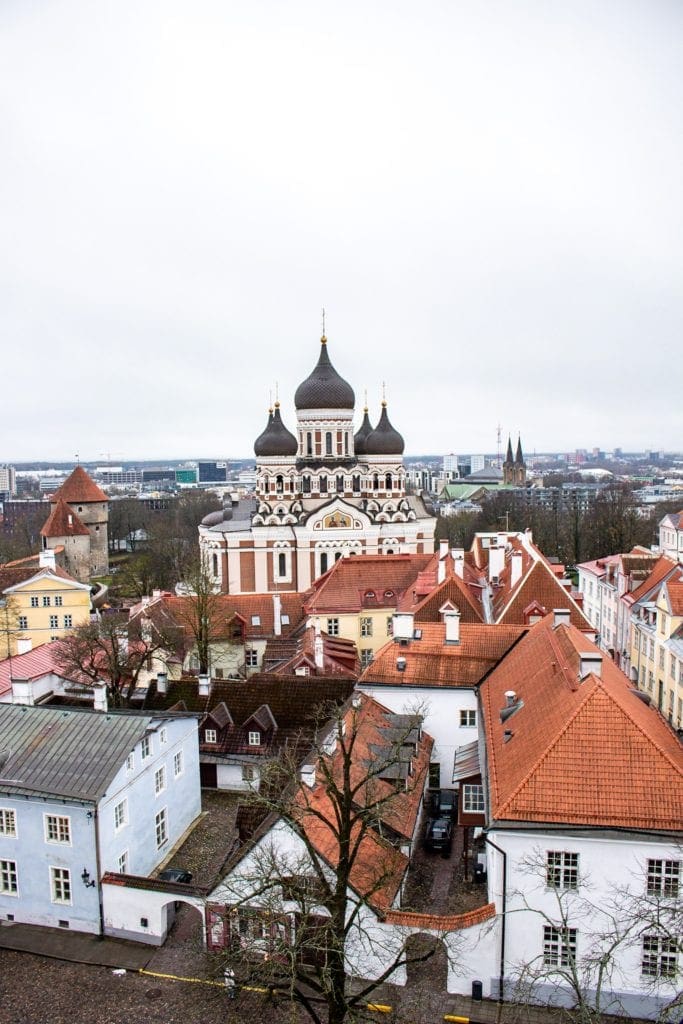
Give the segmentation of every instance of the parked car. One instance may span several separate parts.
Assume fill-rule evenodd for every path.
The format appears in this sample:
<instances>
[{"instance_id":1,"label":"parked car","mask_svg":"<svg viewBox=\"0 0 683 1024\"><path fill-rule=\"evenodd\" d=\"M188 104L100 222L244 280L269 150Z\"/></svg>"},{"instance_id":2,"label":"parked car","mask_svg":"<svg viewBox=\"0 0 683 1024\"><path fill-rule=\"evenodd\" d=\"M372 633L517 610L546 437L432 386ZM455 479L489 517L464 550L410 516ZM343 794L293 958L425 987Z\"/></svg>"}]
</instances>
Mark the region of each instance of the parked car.
<instances>
[{"instance_id":1,"label":"parked car","mask_svg":"<svg viewBox=\"0 0 683 1024\"><path fill-rule=\"evenodd\" d=\"M192 873L184 869L171 867L161 871L158 876L159 880L187 884L191 883L193 877Z\"/></svg>"},{"instance_id":2,"label":"parked car","mask_svg":"<svg viewBox=\"0 0 683 1024\"><path fill-rule=\"evenodd\" d=\"M453 790L440 789L435 791L431 795L431 808L433 817L446 818L453 820L457 819L458 801L458 796L457 791Z\"/></svg>"},{"instance_id":3,"label":"parked car","mask_svg":"<svg viewBox=\"0 0 683 1024\"><path fill-rule=\"evenodd\" d=\"M447 818L439 817L428 820L425 832L425 845L427 849L433 852L440 852L444 858L450 857L452 845L453 833L453 824L451 820Z\"/></svg>"}]
</instances>

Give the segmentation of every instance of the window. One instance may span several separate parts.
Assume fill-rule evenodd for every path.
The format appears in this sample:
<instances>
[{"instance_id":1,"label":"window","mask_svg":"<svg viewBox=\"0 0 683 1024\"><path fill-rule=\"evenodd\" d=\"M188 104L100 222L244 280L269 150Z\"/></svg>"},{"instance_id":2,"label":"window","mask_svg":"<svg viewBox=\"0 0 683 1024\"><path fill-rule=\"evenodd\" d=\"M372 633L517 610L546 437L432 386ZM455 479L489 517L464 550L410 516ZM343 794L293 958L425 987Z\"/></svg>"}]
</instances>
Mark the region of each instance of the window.
<instances>
[{"instance_id":1,"label":"window","mask_svg":"<svg viewBox=\"0 0 683 1024\"><path fill-rule=\"evenodd\" d=\"M431 762L429 766L429 788L434 789L434 788L438 789L440 786L440 763Z\"/></svg>"},{"instance_id":2,"label":"window","mask_svg":"<svg viewBox=\"0 0 683 1024\"><path fill-rule=\"evenodd\" d=\"M344 478L342 475L338 475L336 479L336 489L338 493L344 493Z\"/></svg>"},{"instance_id":3,"label":"window","mask_svg":"<svg viewBox=\"0 0 683 1024\"><path fill-rule=\"evenodd\" d=\"M217 730L213 729L205 729L204 736L206 743L213 744L217 743Z\"/></svg>"},{"instance_id":4,"label":"window","mask_svg":"<svg viewBox=\"0 0 683 1024\"><path fill-rule=\"evenodd\" d=\"M144 736L141 742L141 757L143 761L151 756L151 738L148 736Z\"/></svg>"},{"instance_id":5,"label":"window","mask_svg":"<svg viewBox=\"0 0 683 1024\"><path fill-rule=\"evenodd\" d=\"M34 608L39 606L39 600L37 596L31 596L30 601L31 607L35 607Z\"/></svg>"},{"instance_id":6,"label":"window","mask_svg":"<svg viewBox=\"0 0 683 1024\"><path fill-rule=\"evenodd\" d=\"M241 776L243 781L248 782L253 782L255 778L255 770L253 766L247 765L243 765L241 771Z\"/></svg>"},{"instance_id":7,"label":"window","mask_svg":"<svg viewBox=\"0 0 683 1024\"><path fill-rule=\"evenodd\" d=\"M161 766L155 773L154 779L155 791L155 795L158 795L166 789L166 774L165 767Z\"/></svg>"},{"instance_id":8,"label":"window","mask_svg":"<svg viewBox=\"0 0 683 1024\"><path fill-rule=\"evenodd\" d=\"M128 851L124 851L117 859L117 869L119 873L123 874L127 874L129 869L129 856Z\"/></svg>"},{"instance_id":9,"label":"window","mask_svg":"<svg viewBox=\"0 0 683 1024\"><path fill-rule=\"evenodd\" d=\"M257 731L249 731L248 736L248 742L250 746L257 746L261 744L261 733Z\"/></svg>"},{"instance_id":10,"label":"window","mask_svg":"<svg viewBox=\"0 0 683 1024\"><path fill-rule=\"evenodd\" d=\"M352 478L352 489L354 493L359 493L361 489L361 479L359 475L354 475Z\"/></svg>"},{"instance_id":11,"label":"window","mask_svg":"<svg viewBox=\"0 0 683 1024\"><path fill-rule=\"evenodd\" d=\"M252 615L251 618L251 625L254 626L260 626L261 622L260 615Z\"/></svg>"},{"instance_id":12,"label":"window","mask_svg":"<svg viewBox=\"0 0 683 1024\"><path fill-rule=\"evenodd\" d=\"M673 653L670 657L670 670L669 668L671 678L675 680L676 672L676 659Z\"/></svg>"},{"instance_id":13,"label":"window","mask_svg":"<svg viewBox=\"0 0 683 1024\"><path fill-rule=\"evenodd\" d=\"M281 613L281 623L284 625L289 625L290 621L290 618L288 614L283 613L282 615Z\"/></svg>"},{"instance_id":14,"label":"window","mask_svg":"<svg viewBox=\"0 0 683 1024\"><path fill-rule=\"evenodd\" d=\"M70 818L67 816L61 816L46 814L44 818L45 842L54 843L70 844L71 840L70 833Z\"/></svg>"},{"instance_id":15,"label":"window","mask_svg":"<svg viewBox=\"0 0 683 1024\"><path fill-rule=\"evenodd\" d=\"M361 637L371 637L373 634L373 625L371 617L361 617L360 622L360 633Z\"/></svg>"},{"instance_id":16,"label":"window","mask_svg":"<svg viewBox=\"0 0 683 1024\"><path fill-rule=\"evenodd\" d=\"M388 616L386 622L386 633L390 638L393 634L393 616Z\"/></svg>"},{"instance_id":17,"label":"window","mask_svg":"<svg viewBox=\"0 0 683 1024\"><path fill-rule=\"evenodd\" d=\"M476 727L476 710L466 709L468 710L460 710L460 727Z\"/></svg>"},{"instance_id":18,"label":"window","mask_svg":"<svg viewBox=\"0 0 683 1024\"><path fill-rule=\"evenodd\" d=\"M176 778L182 774L183 770L183 752L182 750L175 753L173 762L173 766L174 776Z\"/></svg>"},{"instance_id":19,"label":"window","mask_svg":"<svg viewBox=\"0 0 683 1024\"><path fill-rule=\"evenodd\" d=\"M71 628L73 624L73 618L71 614L65 614L64 617L64 628ZM55 619L57 618L55 615Z\"/></svg>"},{"instance_id":20,"label":"window","mask_svg":"<svg viewBox=\"0 0 683 1024\"><path fill-rule=\"evenodd\" d=\"M49 620L50 628L58 628L59 623L57 615L50 615Z\"/></svg>"},{"instance_id":21,"label":"window","mask_svg":"<svg viewBox=\"0 0 683 1024\"><path fill-rule=\"evenodd\" d=\"M371 663L373 659L373 649L363 648L360 651L360 659L362 668L367 668Z\"/></svg>"},{"instance_id":22,"label":"window","mask_svg":"<svg viewBox=\"0 0 683 1024\"><path fill-rule=\"evenodd\" d=\"M546 858L546 879L548 887L565 890L578 888L578 866L579 854L561 851L547 851Z\"/></svg>"},{"instance_id":23,"label":"window","mask_svg":"<svg viewBox=\"0 0 683 1024\"><path fill-rule=\"evenodd\" d=\"M333 454L332 449L332 432L326 432L325 437L325 452L326 456L330 456Z\"/></svg>"},{"instance_id":24,"label":"window","mask_svg":"<svg viewBox=\"0 0 683 1024\"><path fill-rule=\"evenodd\" d=\"M311 477L307 475L302 477L302 490L304 494L309 494L311 490Z\"/></svg>"},{"instance_id":25,"label":"window","mask_svg":"<svg viewBox=\"0 0 683 1024\"><path fill-rule=\"evenodd\" d=\"M252 648L245 649L245 663L246 667L251 668L258 667L258 654L257 650Z\"/></svg>"},{"instance_id":26,"label":"window","mask_svg":"<svg viewBox=\"0 0 683 1024\"><path fill-rule=\"evenodd\" d=\"M127 757L126 762L126 768L127 772L132 772L134 769L134 753L131 752Z\"/></svg>"},{"instance_id":27,"label":"window","mask_svg":"<svg viewBox=\"0 0 683 1024\"><path fill-rule=\"evenodd\" d=\"M16 837L17 833L16 828L16 813L14 809L4 808L0 808L0 836Z\"/></svg>"},{"instance_id":28,"label":"window","mask_svg":"<svg viewBox=\"0 0 683 1024\"><path fill-rule=\"evenodd\" d=\"M286 563L286 555L283 553L278 553L278 576L282 577L286 576L287 572Z\"/></svg>"},{"instance_id":29,"label":"window","mask_svg":"<svg viewBox=\"0 0 683 1024\"><path fill-rule=\"evenodd\" d=\"M167 740L167 731L166 727L161 727L159 734L160 744L166 744Z\"/></svg>"},{"instance_id":30,"label":"window","mask_svg":"<svg viewBox=\"0 0 683 1024\"><path fill-rule=\"evenodd\" d=\"M669 860L649 859L647 863L647 895L668 896L678 896L681 862L676 860Z\"/></svg>"},{"instance_id":31,"label":"window","mask_svg":"<svg viewBox=\"0 0 683 1024\"><path fill-rule=\"evenodd\" d=\"M327 631L328 635L333 636L339 636L339 618L327 618Z\"/></svg>"},{"instance_id":32,"label":"window","mask_svg":"<svg viewBox=\"0 0 683 1024\"><path fill-rule=\"evenodd\" d=\"M18 627L23 630L28 629L28 617L21 615L18 618Z\"/></svg>"},{"instance_id":33,"label":"window","mask_svg":"<svg viewBox=\"0 0 683 1024\"><path fill-rule=\"evenodd\" d=\"M545 965L566 967L575 961L577 945L577 929L566 927L561 928L545 925L543 931L543 961Z\"/></svg>"},{"instance_id":34,"label":"window","mask_svg":"<svg viewBox=\"0 0 683 1024\"><path fill-rule=\"evenodd\" d=\"M127 823L127 799L124 799L114 806L114 826L117 831L124 827Z\"/></svg>"},{"instance_id":35,"label":"window","mask_svg":"<svg viewBox=\"0 0 683 1024\"><path fill-rule=\"evenodd\" d=\"M218 556L214 553L212 556L212 573L214 577L218 577L219 573L218 572Z\"/></svg>"},{"instance_id":36,"label":"window","mask_svg":"<svg viewBox=\"0 0 683 1024\"><path fill-rule=\"evenodd\" d=\"M18 891L16 862L11 860L0 860L0 890L3 894L16 895Z\"/></svg>"},{"instance_id":37,"label":"window","mask_svg":"<svg viewBox=\"0 0 683 1024\"><path fill-rule=\"evenodd\" d=\"M321 494L327 492L327 476L323 475L319 479L319 490Z\"/></svg>"},{"instance_id":38,"label":"window","mask_svg":"<svg viewBox=\"0 0 683 1024\"><path fill-rule=\"evenodd\" d=\"M157 848L161 848L168 840L167 817L167 809L163 808L155 815L155 829Z\"/></svg>"},{"instance_id":39,"label":"window","mask_svg":"<svg viewBox=\"0 0 683 1024\"><path fill-rule=\"evenodd\" d=\"M53 903L71 904L71 888L70 873L69 869L54 867L50 867L51 891L51 898Z\"/></svg>"},{"instance_id":40,"label":"window","mask_svg":"<svg viewBox=\"0 0 683 1024\"><path fill-rule=\"evenodd\" d=\"M463 784L463 812L470 813L478 813L484 811L484 803L483 786L480 784Z\"/></svg>"},{"instance_id":41,"label":"window","mask_svg":"<svg viewBox=\"0 0 683 1024\"><path fill-rule=\"evenodd\" d=\"M55 595L54 600L55 606L60 607L63 605L63 597L60 595Z\"/></svg>"},{"instance_id":42,"label":"window","mask_svg":"<svg viewBox=\"0 0 683 1024\"><path fill-rule=\"evenodd\" d=\"M642 962L641 963L643 976L658 978L673 978L677 975L678 961L677 940L671 937L653 934L643 936Z\"/></svg>"},{"instance_id":43,"label":"window","mask_svg":"<svg viewBox=\"0 0 683 1024\"><path fill-rule=\"evenodd\" d=\"M42 603L43 607L49 607L51 603L51 599L49 595L45 595L42 599Z\"/></svg>"}]
</instances>

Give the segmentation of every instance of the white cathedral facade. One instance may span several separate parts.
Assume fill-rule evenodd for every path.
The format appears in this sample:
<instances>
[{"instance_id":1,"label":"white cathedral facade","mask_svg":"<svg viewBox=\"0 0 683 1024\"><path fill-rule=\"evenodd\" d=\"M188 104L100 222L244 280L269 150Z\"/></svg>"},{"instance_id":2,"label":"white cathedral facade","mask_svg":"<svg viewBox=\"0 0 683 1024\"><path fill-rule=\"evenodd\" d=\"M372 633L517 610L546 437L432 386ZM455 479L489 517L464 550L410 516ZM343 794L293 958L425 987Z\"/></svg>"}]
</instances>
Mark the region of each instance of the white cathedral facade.
<instances>
[{"instance_id":1,"label":"white cathedral facade","mask_svg":"<svg viewBox=\"0 0 683 1024\"><path fill-rule=\"evenodd\" d=\"M199 526L200 549L218 590L230 594L304 591L340 557L364 554L432 553L436 521L420 497L405 495L404 440L391 424L384 401L378 423L373 429L366 410L358 432L353 427L355 400L353 389L335 370L328 355L327 338L322 337L318 364L295 391L296 436L285 427L277 401L264 431L255 442L257 481L255 497L241 502L235 509L209 514Z\"/></svg>"}]
</instances>

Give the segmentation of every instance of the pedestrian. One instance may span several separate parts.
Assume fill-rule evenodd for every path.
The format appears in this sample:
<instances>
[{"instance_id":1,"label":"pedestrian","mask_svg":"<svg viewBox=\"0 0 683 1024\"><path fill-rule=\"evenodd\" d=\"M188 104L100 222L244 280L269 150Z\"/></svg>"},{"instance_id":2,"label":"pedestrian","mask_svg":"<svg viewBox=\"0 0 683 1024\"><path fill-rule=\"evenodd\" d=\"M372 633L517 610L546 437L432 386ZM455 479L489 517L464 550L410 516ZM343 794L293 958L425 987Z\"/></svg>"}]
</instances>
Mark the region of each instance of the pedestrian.
<instances>
[{"instance_id":1,"label":"pedestrian","mask_svg":"<svg viewBox=\"0 0 683 1024\"><path fill-rule=\"evenodd\" d=\"M224 983L227 993L229 999L233 999L236 997L237 991L235 976L234 970L230 966L226 966L224 973Z\"/></svg>"}]
</instances>

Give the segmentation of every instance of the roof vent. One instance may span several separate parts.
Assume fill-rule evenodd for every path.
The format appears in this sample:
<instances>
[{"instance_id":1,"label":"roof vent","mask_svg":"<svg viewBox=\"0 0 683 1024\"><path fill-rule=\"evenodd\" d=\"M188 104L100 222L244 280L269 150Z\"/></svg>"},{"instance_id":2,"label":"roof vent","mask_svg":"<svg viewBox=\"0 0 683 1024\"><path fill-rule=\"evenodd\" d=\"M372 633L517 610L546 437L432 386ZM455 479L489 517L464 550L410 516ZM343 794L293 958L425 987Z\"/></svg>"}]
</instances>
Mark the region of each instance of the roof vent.
<instances>
[{"instance_id":1,"label":"roof vent","mask_svg":"<svg viewBox=\"0 0 683 1024\"><path fill-rule=\"evenodd\" d=\"M397 671L401 672L405 672L407 662L405 657L399 656L396 660L396 665Z\"/></svg>"},{"instance_id":2,"label":"roof vent","mask_svg":"<svg viewBox=\"0 0 683 1024\"><path fill-rule=\"evenodd\" d=\"M571 614L569 608L555 608L553 611L553 628L555 629L559 626L569 626Z\"/></svg>"},{"instance_id":3,"label":"roof vent","mask_svg":"<svg viewBox=\"0 0 683 1024\"><path fill-rule=\"evenodd\" d=\"M509 691L505 691L506 707L511 707L515 705L516 699L516 692L512 690L507 690Z\"/></svg>"},{"instance_id":4,"label":"roof vent","mask_svg":"<svg viewBox=\"0 0 683 1024\"><path fill-rule=\"evenodd\" d=\"M579 679L583 681L590 673L600 678L602 674L602 654L597 651L579 652L580 663L579 668Z\"/></svg>"},{"instance_id":5,"label":"roof vent","mask_svg":"<svg viewBox=\"0 0 683 1024\"><path fill-rule=\"evenodd\" d=\"M513 735L513 734L512 730L506 729L503 734L503 738L506 743L510 741Z\"/></svg>"}]
</instances>

